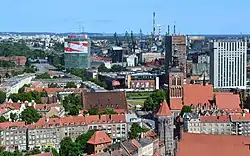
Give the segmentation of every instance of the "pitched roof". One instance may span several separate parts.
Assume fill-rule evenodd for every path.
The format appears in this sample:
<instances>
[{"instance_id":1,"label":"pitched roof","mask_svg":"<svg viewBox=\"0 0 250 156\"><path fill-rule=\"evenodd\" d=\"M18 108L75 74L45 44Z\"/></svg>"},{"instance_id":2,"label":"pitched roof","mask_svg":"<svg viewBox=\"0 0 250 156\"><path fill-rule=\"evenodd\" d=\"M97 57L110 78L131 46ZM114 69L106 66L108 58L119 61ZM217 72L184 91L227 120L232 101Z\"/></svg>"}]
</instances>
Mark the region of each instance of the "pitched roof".
<instances>
[{"instance_id":1,"label":"pitched roof","mask_svg":"<svg viewBox=\"0 0 250 156\"><path fill-rule=\"evenodd\" d=\"M182 99L180 98L170 98L170 109L173 110L181 110L183 106L182 103Z\"/></svg>"},{"instance_id":2,"label":"pitched roof","mask_svg":"<svg viewBox=\"0 0 250 156\"><path fill-rule=\"evenodd\" d=\"M25 127L25 122L2 122L4 123L0 123L0 129L7 129L11 127L17 127L22 128L20 127Z\"/></svg>"},{"instance_id":3,"label":"pitched roof","mask_svg":"<svg viewBox=\"0 0 250 156\"><path fill-rule=\"evenodd\" d=\"M125 111L123 112L127 111L127 104L125 94L124 92L85 92L83 95L83 105L85 110L87 110L92 107L97 107L101 110L106 109L104 108L122 109Z\"/></svg>"},{"instance_id":4,"label":"pitched roof","mask_svg":"<svg viewBox=\"0 0 250 156\"><path fill-rule=\"evenodd\" d=\"M26 87L25 90L25 92L34 91L36 91L40 92L45 91L49 94L56 94L56 92L68 91L79 92L83 91L83 88L49 88L37 87L33 88L29 87Z\"/></svg>"},{"instance_id":5,"label":"pitched roof","mask_svg":"<svg viewBox=\"0 0 250 156\"><path fill-rule=\"evenodd\" d=\"M112 141L108 135L103 131L96 131L93 135L88 141L87 143L90 144L95 144L93 145L100 144L111 143Z\"/></svg>"},{"instance_id":6,"label":"pitched roof","mask_svg":"<svg viewBox=\"0 0 250 156\"><path fill-rule=\"evenodd\" d=\"M244 114L230 115L232 121L250 121L250 113L244 113Z\"/></svg>"},{"instance_id":7,"label":"pitched roof","mask_svg":"<svg viewBox=\"0 0 250 156\"><path fill-rule=\"evenodd\" d=\"M160 107L156 115L159 116L171 116L171 114L172 114L166 101L165 99L160 105Z\"/></svg>"},{"instance_id":8,"label":"pitched roof","mask_svg":"<svg viewBox=\"0 0 250 156\"><path fill-rule=\"evenodd\" d=\"M250 137L246 136L221 135L214 135L200 134L184 133L183 138L180 142L178 148L177 152L177 156L201 156L199 155L206 156L236 156L249 156L250 152L249 147L249 143L248 145L246 144L250 142Z\"/></svg>"},{"instance_id":9,"label":"pitched roof","mask_svg":"<svg viewBox=\"0 0 250 156\"><path fill-rule=\"evenodd\" d=\"M218 109L222 109L220 110L227 109L240 109L240 98L238 94L237 94L221 93L219 94L215 94L215 101Z\"/></svg>"},{"instance_id":10,"label":"pitched roof","mask_svg":"<svg viewBox=\"0 0 250 156\"><path fill-rule=\"evenodd\" d=\"M194 84L185 84L183 88L184 92L184 98L183 96L184 105L191 105L206 104L210 104L209 100L213 100L213 89L212 85L206 84L208 85Z\"/></svg>"},{"instance_id":11,"label":"pitched roof","mask_svg":"<svg viewBox=\"0 0 250 156\"><path fill-rule=\"evenodd\" d=\"M224 122L229 123L230 121L230 117L228 116L200 116L200 121L203 122L216 122L214 123L219 122L221 122L226 123Z\"/></svg>"}]
</instances>

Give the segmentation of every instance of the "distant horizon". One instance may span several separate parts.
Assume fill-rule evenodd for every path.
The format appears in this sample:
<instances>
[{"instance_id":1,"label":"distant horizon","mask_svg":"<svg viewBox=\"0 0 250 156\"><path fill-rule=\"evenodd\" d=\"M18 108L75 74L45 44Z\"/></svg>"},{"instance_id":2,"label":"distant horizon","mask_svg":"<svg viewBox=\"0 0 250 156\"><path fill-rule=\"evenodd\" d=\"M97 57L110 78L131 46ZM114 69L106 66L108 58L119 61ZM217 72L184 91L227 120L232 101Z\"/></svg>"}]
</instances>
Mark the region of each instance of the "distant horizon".
<instances>
[{"instance_id":1,"label":"distant horizon","mask_svg":"<svg viewBox=\"0 0 250 156\"><path fill-rule=\"evenodd\" d=\"M165 34L168 25L172 26L169 31L173 32L173 25L176 25L176 34L187 34L250 34L248 15L250 14L250 0L233 1L221 0L220 1L214 0L207 1L193 0L189 1L175 0L120 0L110 0L106 1L98 0L85 1L79 0L52 0L24 0L20 1L14 0L10 0L1 2L2 6L0 10L0 18L1 20L0 31L5 32L55 32L59 33L76 32L80 32L83 30L86 32L90 32L125 33L126 29L129 33L132 29L136 34L142 29L143 34L150 34L153 30L153 12L155 12L155 31L156 35L161 28L161 34Z\"/></svg>"},{"instance_id":2,"label":"distant horizon","mask_svg":"<svg viewBox=\"0 0 250 156\"><path fill-rule=\"evenodd\" d=\"M17 33L15 34L42 34L40 35L45 34L83 34L83 33L83 32L50 32L42 31L41 32L37 31L37 32L35 31L31 32L33 31L21 32L15 31L11 31L9 32L0 32L0 35L7 33L13 34ZM219 34L213 33L215 34L181 34L179 35L194 36L250 36L250 32L248 35L247 33L245 34L241 33L237 34ZM108 33L104 32L105 33L97 32L84 32L84 33L85 33L88 34L95 34L102 35L100 34L108 35L112 35L116 32L106 32ZM117 35L122 35L120 34L124 35L125 33L126 32L121 33L117 32L116 31ZM132 32L136 35L139 35L139 32ZM142 34L148 36L152 34ZM160 34L163 36L167 33L163 33L165 34ZM128 32L129 34L131 33L129 32ZM158 35L157 33L156 35Z\"/></svg>"}]
</instances>

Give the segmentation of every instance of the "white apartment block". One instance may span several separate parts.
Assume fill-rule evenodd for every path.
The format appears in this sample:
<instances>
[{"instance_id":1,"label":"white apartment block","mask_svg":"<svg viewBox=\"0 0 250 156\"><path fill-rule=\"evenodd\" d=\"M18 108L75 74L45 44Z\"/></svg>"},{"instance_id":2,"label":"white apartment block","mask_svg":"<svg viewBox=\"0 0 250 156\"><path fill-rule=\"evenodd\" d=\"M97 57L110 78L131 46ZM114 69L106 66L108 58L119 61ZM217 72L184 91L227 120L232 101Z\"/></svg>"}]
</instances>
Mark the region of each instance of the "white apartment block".
<instances>
[{"instance_id":1,"label":"white apartment block","mask_svg":"<svg viewBox=\"0 0 250 156\"><path fill-rule=\"evenodd\" d=\"M215 41L211 43L211 47L210 64L210 80L214 87L214 88L229 89L231 88L246 89L246 77L247 53L247 42L242 40L221 40L219 41Z\"/></svg>"}]
</instances>

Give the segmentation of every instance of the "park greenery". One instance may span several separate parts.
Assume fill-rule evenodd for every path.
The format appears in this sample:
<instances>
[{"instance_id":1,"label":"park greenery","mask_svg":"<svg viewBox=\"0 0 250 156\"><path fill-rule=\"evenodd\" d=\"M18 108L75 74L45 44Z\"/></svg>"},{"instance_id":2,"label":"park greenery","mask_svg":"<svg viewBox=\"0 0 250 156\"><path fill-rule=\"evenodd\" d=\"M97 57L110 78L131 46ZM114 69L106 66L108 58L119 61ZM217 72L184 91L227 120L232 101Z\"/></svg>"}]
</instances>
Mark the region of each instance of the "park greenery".
<instances>
[{"instance_id":1,"label":"park greenery","mask_svg":"<svg viewBox=\"0 0 250 156\"><path fill-rule=\"evenodd\" d=\"M35 91L23 92L23 90L19 90L21 92L17 93L14 93L9 95L11 96L7 97L13 101L13 102L17 102L19 101L23 102L25 101L32 102L30 101L34 100L34 102L39 104L40 102L41 104L41 97L47 97L45 96L47 93Z\"/></svg>"},{"instance_id":2,"label":"park greenery","mask_svg":"<svg viewBox=\"0 0 250 156\"><path fill-rule=\"evenodd\" d=\"M6 97L6 93L1 90L0 91L0 104L1 104L5 101Z\"/></svg>"},{"instance_id":3,"label":"park greenery","mask_svg":"<svg viewBox=\"0 0 250 156\"><path fill-rule=\"evenodd\" d=\"M62 156L78 156L82 154L87 152L87 142L91 137L94 133L94 131L93 130L89 130L89 131L77 137L75 141L74 141L69 137L65 137L60 143L59 155Z\"/></svg>"},{"instance_id":4,"label":"park greenery","mask_svg":"<svg viewBox=\"0 0 250 156\"><path fill-rule=\"evenodd\" d=\"M32 124L30 123L37 122L40 118L40 116L36 109L32 106L28 106L24 109L25 110L21 112L20 118L28 124Z\"/></svg>"},{"instance_id":5,"label":"park greenery","mask_svg":"<svg viewBox=\"0 0 250 156\"><path fill-rule=\"evenodd\" d=\"M146 132L149 130L149 129L145 127L140 127L138 123L133 123L130 129L129 136L130 139L135 139L141 134L139 133Z\"/></svg>"},{"instance_id":6,"label":"park greenery","mask_svg":"<svg viewBox=\"0 0 250 156\"><path fill-rule=\"evenodd\" d=\"M79 95L77 95L73 93L74 94L71 94L64 98L63 103L62 101L63 107L64 107L66 112L68 112L69 115L78 115L80 110L83 108L82 103L81 96Z\"/></svg>"},{"instance_id":7,"label":"park greenery","mask_svg":"<svg viewBox=\"0 0 250 156\"><path fill-rule=\"evenodd\" d=\"M164 99L166 100L168 96L167 97L167 92L163 90L158 90L154 92L144 101L144 109L147 111L154 111L158 110L158 109L160 105L160 103L162 103Z\"/></svg>"},{"instance_id":8,"label":"park greenery","mask_svg":"<svg viewBox=\"0 0 250 156\"><path fill-rule=\"evenodd\" d=\"M16 66L17 65L13 62L12 61L0 60L0 67L8 68L12 68Z\"/></svg>"},{"instance_id":9,"label":"park greenery","mask_svg":"<svg viewBox=\"0 0 250 156\"><path fill-rule=\"evenodd\" d=\"M8 121L4 116L0 116L0 123Z\"/></svg>"},{"instance_id":10,"label":"park greenery","mask_svg":"<svg viewBox=\"0 0 250 156\"><path fill-rule=\"evenodd\" d=\"M36 79L51 79L51 77L47 72L42 74L36 75Z\"/></svg>"},{"instance_id":11,"label":"park greenery","mask_svg":"<svg viewBox=\"0 0 250 156\"><path fill-rule=\"evenodd\" d=\"M192 113L192 108L189 106L184 105L182 108L181 113L180 111L180 116L183 116L185 112L186 113Z\"/></svg>"},{"instance_id":12,"label":"park greenery","mask_svg":"<svg viewBox=\"0 0 250 156\"><path fill-rule=\"evenodd\" d=\"M77 85L73 82L67 82L65 88L77 88Z\"/></svg>"},{"instance_id":13,"label":"park greenery","mask_svg":"<svg viewBox=\"0 0 250 156\"><path fill-rule=\"evenodd\" d=\"M33 50L28 47L23 40L18 42L1 42L0 45L0 56L27 56L25 57L34 59L39 58L44 58L46 57L46 53L44 51L40 50Z\"/></svg>"}]
</instances>

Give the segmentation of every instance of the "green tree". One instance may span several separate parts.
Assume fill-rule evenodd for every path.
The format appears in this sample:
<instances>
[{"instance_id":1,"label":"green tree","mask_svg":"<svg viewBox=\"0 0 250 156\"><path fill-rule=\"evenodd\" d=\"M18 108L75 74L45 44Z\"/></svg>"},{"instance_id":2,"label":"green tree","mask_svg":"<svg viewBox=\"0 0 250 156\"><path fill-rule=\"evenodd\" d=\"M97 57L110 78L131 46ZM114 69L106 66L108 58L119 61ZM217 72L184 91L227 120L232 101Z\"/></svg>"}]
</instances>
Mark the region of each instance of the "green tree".
<instances>
[{"instance_id":1,"label":"green tree","mask_svg":"<svg viewBox=\"0 0 250 156\"><path fill-rule=\"evenodd\" d=\"M42 153L41 152L38 148L34 148L33 150L29 152L30 155L34 155Z\"/></svg>"},{"instance_id":2,"label":"green tree","mask_svg":"<svg viewBox=\"0 0 250 156\"><path fill-rule=\"evenodd\" d=\"M47 91L44 90L40 92L40 96L43 97L48 97L48 95Z\"/></svg>"},{"instance_id":3,"label":"green tree","mask_svg":"<svg viewBox=\"0 0 250 156\"><path fill-rule=\"evenodd\" d=\"M8 121L4 116L0 116L0 123Z\"/></svg>"},{"instance_id":4,"label":"green tree","mask_svg":"<svg viewBox=\"0 0 250 156\"><path fill-rule=\"evenodd\" d=\"M35 73L36 71L34 68L30 67L26 67L23 72L28 73Z\"/></svg>"},{"instance_id":5,"label":"green tree","mask_svg":"<svg viewBox=\"0 0 250 156\"><path fill-rule=\"evenodd\" d=\"M105 65L103 62L98 68L98 72L109 72L109 70Z\"/></svg>"},{"instance_id":6,"label":"green tree","mask_svg":"<svg viewBox=\"0 0 250 156\"><path fill-rule=\"evenodd\" d=\"M66 85L65 89L66 88L77 88L77 84L76 86L74 82L67 82Z\"/></svg>"},{"instance_id":7,"label":"green tree","mask_svg":"<svg viewBox=\"0 0 250 156\"><path fill-rule=\"evenodd\" d=\"M180 116L183 116L184 113L192 113L192 110L190 106L188 106L184 105L182 108L181 113L180 111Z\"/></svg>"},{"instance_id":8,"label":"green tree","mask_svg":"<svg viewBox=\"0 0 250 156\"><path fill-rule=\"evenodd\" d=\"M120 65L113 65L111 68L111 72L117 72L126 71L126 68L125 68Z\"/></svg>"},{"instance_id":9,"label":"green tree","mask_svg":"<svg viewBox=\"0 0 250 156\"><path fill-rule=\"evenodd\" d=\"M36 78L37 79L51 79L51 76L47 73L42 73L44 74L37 75Z\"/></svg>"},{"instance_id":10,"label":"green tree","mask_svg":"<svg viewBox=\"0 0 250 156\"><path fill-rule=\"evenodd\" d=\"M218 92L221 91L217 88L214 88L213 91L214 92Z\"/></svg>"},{"instance_id":11,"label":"green tree","mask_svg":"<svg viewBox=\"0 0 250 156\"><path fill-rule=\"evenodd\" d=\"M62 101L63 107L64 107L66 112L70 112L67 114L72 115L79 115L79 112L82 108L82 104L81 97L79 95L73 94L72 94L68 95L68 96L64 98L63 103Z\"/></svg>"},{"instance_id":12,"label":"green tree","mask_svg":"<svg viewBox=\"0 0 250 156\"><path fill-rule=\"evenodd\" d=\"M113 108L105 108L101 114L110 114L108 115L113 114L117 114L117 112L115 112Z\"/></svg>"},{"instance_id":13,"label":"green tree","mask_svg":"<svg viewBox=\"0 0 250 156\"><path fill-rule=\"evenodd\" d=\"M18 93L24 93L26 87L30 87L32 85L30 84L24 84L18 91Z\"/></svg>"},{"instance_id":14,"label":"green tree","mask_svg":"<svg viewBox=\"0 0 250 156\"><path fill-rule=\"evenodd\" d=\"M94 130L90 130L85 133L77 137L75 142L80 145L81 149L83 152L84 153L88 152L87 151L86 148L87 148L86 144L87 146L87 141L91 138L95 131Z\"/></svg>"},{"instance_id":15,"label":"green tree","mask_svg":"<svg viewBox=\"0 0 250 156\"><path fill-rule=\"evenodd\" d=\"M90 115L98 115L99 111L98 107L92 107L88 109L89 116Z\"/></svg>"},{"instance_id":16,"label":"green tree","mask_svg":"<svg viewBox=\"0 0 250 156\"><path fill-rule=\"evenodd\" d=\"M145 110L150 111L151 110L152 111L155 106L154 107L154 103L151 97L148 97L144 102L144 108Z\"/></svg>"},{"instance_id":17,"label":"green tree","mask_svg":"<svg viewBox=\"0 0 250 156\"><path fill-rule=\"evenodd\" d=\"M10 118L12 122L14 122L18 120L18 115L15 113L10 113Z\"/></svg>"},{"instance_id":18,"label":"green tree","mask_svg":"<svg viewBox=\"0 0 250 156\"><path fill-rule=\"evenodd\" d=\"M133 123L130 129L129 136L130 139L134 139L137 138L138 135L141 131L141 129L138 123Z\"/></svg>"},{"instance_id":19,"label":"green tree","mask_svg":"<svg viewBox=\"0 0 250 156\"><path fill-rule=\"evenodd\" d=\"M74 143L71 138L67 137L65 137L60 143L59 155L62 156L78 156L82 153L81 150L81 145L77 144L79 143Z\"/></svg>"},{"instance_id":20,"label":"green tree","mask_svg":"<svg viewBox=\"0 0 250 156\"><path fill-rule=\"evenodd\" d=\"M21 114L20 118L28 124L30 124L34 122L36 122L40 119L40 115L39 114L35 108L31 106L27 106Z\"/></svg>"},{"instance_id":21,"label":"green tree","mask_svg":"<svg viewBox=\"0 0 250 156\"><path fill-rule=\"evenodd\" d=\"M5 101L6 97L6 93L0 90L0 104L1 104Z\"/></svg>"}]
</instances>

